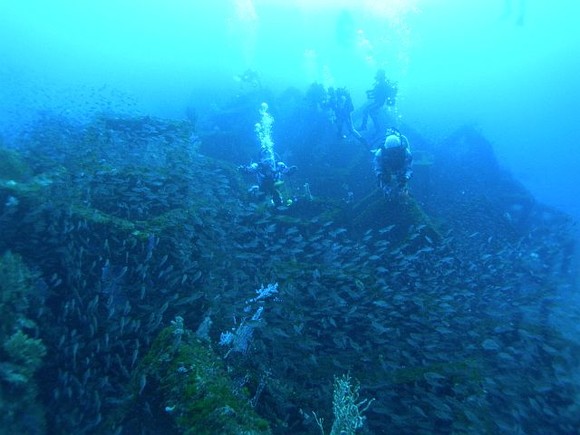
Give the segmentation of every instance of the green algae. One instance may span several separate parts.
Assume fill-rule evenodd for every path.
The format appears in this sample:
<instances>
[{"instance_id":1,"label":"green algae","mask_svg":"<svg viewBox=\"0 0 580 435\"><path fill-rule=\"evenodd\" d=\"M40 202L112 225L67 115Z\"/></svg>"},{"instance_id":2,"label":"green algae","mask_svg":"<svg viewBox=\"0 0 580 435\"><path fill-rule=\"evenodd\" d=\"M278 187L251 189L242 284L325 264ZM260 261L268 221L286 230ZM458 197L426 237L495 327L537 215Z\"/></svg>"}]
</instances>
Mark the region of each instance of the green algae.
<instances>
[{"instance_id":1,"label":"green algae","mask_svg":"<svg viewBox=\"0 0 580 435\"><path fill-rule=\"evenodd\" d=\"M141 362L133 377L133 383L137 400L147 400L147 397L155 397L159 407L158 412L169 415L177 432L187 434L270 434L268 423L257 415L251 405L246 391L242 388L237 388L228 376L226 369L222 361L213 351L206 342L198 338L190 331L177 327L178 322L172 322L173 326L162 330Z\"/></svg>"}]
</instances>

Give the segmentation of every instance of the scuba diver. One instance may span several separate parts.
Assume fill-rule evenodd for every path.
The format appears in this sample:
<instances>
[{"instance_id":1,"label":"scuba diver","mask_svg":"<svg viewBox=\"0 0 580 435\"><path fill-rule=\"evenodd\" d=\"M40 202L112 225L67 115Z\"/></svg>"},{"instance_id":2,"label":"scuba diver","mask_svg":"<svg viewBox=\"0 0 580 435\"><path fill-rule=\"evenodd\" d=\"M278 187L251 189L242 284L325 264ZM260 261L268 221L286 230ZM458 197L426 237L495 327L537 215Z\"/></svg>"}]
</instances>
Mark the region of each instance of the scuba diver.
<instances>
[{"instance_id":1,"label":"scuba diver","mask_svg":"<svg viewBox=\"0 0 580 435\"><path fill-rule=\"evenodd\" d=\"M412 155L407 138L394 128L387 129L387 131L384 143L374 152L373 168L379 185L388 199L392 199L398 197L403 197L408 195L408 182L412 174Z\"/></svg>"},{"instance_id":2,"label":"scuba diver","mask_svg":"<svg viewBox=\"0 0 580 435\"><path fill-rule=\"evenodd\" d=\"M363 108L362 121L358 131L364 131L367 127L368 117L370 116L373 121L376 130L378 131L379 127L378 117L380 109L386 104L389 106L394 106L396 101L397 90L397 84L386 79L386 74L384 69L379 69L375 76L375 82L373 88L365 92L369 101L367 103Z\"/></svg>"},{"instance_id":3,"label":"scuba diver","mask_svg":"<svg viewBox=\"0 0 580 435\"><path fill-rule=\"evenodd\" d=\"M288 167L283 161L277 161L272 138L272 126L274 122L274 118L268 113L268 104L264 102L260 106L260 110L261 120L255 126L255 130L260 143L260 162L247 165L238 166L238 170L250 174L256 174L258 184L250 188L250 192L264 196L271 196L273 204L277 207L282 206L282 197L278 188L283 184L282 175L287 174L292 174L297 170L296 166Z\"/></svg>"},{"instance_id":4,"label":"scuba diver","mask_svg":"<svg viewBox=\"0 0 580 435\"><path fill-rule=\"evenodd\" d=\"M337 132L339 139L344 139L347 137L343 133L343 127L345 126L348 132L364 145L367 145L366 139L354 128L352 120L352 113L354 109L350 93L346 87L335 89L331 87L328 90L328 107L330 107L334 114L334 121L337 127Z\"/></svg>"},{"instance_id":5,"label":"scuba diver","mask_svg":"<svg viewBox=\"0 0 580 435\"><path fill-rule=\"evenodd\" d=\"M257 181L257 185L250 187L250 192L258 193L263 197L271 196L273 204L277 207L282 206L282 197L279 188L283 183L282 179L282 175L292 175L297 169L296 165L288 167L284 162L271 159L269 155L263 156L258 163L252 163L248 165L240 165L237 169L244 173L256 175Z\"/></svg>"}]
</instances>

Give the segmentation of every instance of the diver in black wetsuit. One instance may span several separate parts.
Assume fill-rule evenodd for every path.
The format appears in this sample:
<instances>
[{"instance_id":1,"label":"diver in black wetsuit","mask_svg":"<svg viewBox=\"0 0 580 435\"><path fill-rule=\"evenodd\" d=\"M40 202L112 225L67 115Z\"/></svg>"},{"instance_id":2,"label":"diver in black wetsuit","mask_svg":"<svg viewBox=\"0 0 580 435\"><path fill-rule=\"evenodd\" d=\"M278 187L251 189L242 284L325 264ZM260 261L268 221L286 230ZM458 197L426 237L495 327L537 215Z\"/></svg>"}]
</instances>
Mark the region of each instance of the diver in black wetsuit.
<instances>
[{"instance_id":1,"label":"diver in black wetsuit","mask_svg":"<svg viewBox=\"0 0 580 435\"><path fill-rule=\"evenodd\" d=\"M375 82L373 88L367 91L368 102L363 108L363 112L361 125L358 130L362 131L366 130L369 115L373 121L376 130L378 130L378 115L381 108L386 104L389 106L395 106L397 91L397 84L387 80L385 70L379 69L375 76Z\"/></svg>"},{"instance_id":2,"label":"diver in black wetsuit","mask_svg":"<svg viewBox=\"0 0 580 435\"><path fill-rule=\"evenodd\" d=\"M251 187L250 191L258 192L264 196L271 196L273 204L277 207L282 205L282 197L279 190L280 185L283 183L282 176L286 174L291 175L296 171L297 167L293 166L288 167L284 162L280 161L276 162L271 158L263 156L258 163L252 163L248 165L242 165L237 168L242 172L248 174L254 174L257 179L257 185Z\"/></svg>"},{"instance_id":3,"label":"diver in black wetsuit","mask_svg":"<svg viewBox=\"0 0 580 435\"><path fill-rule=\"evenodd\" d=\"M379 186L383 191L386 197L389 199L408 195L408 182L412 174L412 155L407 138L395 129L389 129L384 142L374 153L373 167Z\"/></svg>"}]
</instances>

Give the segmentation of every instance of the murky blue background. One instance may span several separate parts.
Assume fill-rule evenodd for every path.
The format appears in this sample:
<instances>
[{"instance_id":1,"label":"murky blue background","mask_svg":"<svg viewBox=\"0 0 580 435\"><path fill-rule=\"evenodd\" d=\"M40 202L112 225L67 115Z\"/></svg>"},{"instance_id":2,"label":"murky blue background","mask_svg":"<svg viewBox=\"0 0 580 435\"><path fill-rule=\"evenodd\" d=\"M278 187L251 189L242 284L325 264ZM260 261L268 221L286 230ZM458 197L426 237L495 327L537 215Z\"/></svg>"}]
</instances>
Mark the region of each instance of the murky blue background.
<instances>
[{"instance_id":1,"label":"murky blue background","mask_svg":"<svg viewBox=\"0 0 580 435\"><path fill-rule=\"evenodd\" d=\"M494 142L499 159L540 199L580 217L578 170L579 163L577 106L580 96L580 33L576 29L580 6L575 0L479 0L339 1L221 0L212 2L176 1L57 1L27 0L0 3L0 132L9 137L17 125L47 110L80 116L105 108L136 111L183 119L186 106L194 104L201 110L219 102L239 86L233 78L249 67L261 72L265 84L275 90L293 86L305 89L311 82L351 87L355 106L361 105L377 66L386 68L389 77L400 82L399 115L428 137L437 139L466 123L477 125Z\"/></svg>"}]
</instances>

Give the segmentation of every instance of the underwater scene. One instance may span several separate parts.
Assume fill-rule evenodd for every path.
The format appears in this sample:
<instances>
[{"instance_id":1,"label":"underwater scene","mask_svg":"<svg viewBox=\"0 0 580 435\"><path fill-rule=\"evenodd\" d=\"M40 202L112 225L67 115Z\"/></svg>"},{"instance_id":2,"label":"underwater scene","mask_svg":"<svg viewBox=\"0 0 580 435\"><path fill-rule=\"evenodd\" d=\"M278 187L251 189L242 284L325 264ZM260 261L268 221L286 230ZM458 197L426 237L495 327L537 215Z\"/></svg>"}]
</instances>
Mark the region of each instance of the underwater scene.
<instances>
[{"instance_id":1,"label":"underwater scene","mask_svg":"<svg viewBox=\"0 0 580 435\"><path fill-rule=\"evenodd\" d=\"M43 434L580 434L580 316L578 242L579 203L577 98L580 94L576 2L565 0L555 7L536 0L358 1L218 0L212 4L187 0L95 2L25 0L0 4L0 435Z\"/></svg>"}]
</instances>

